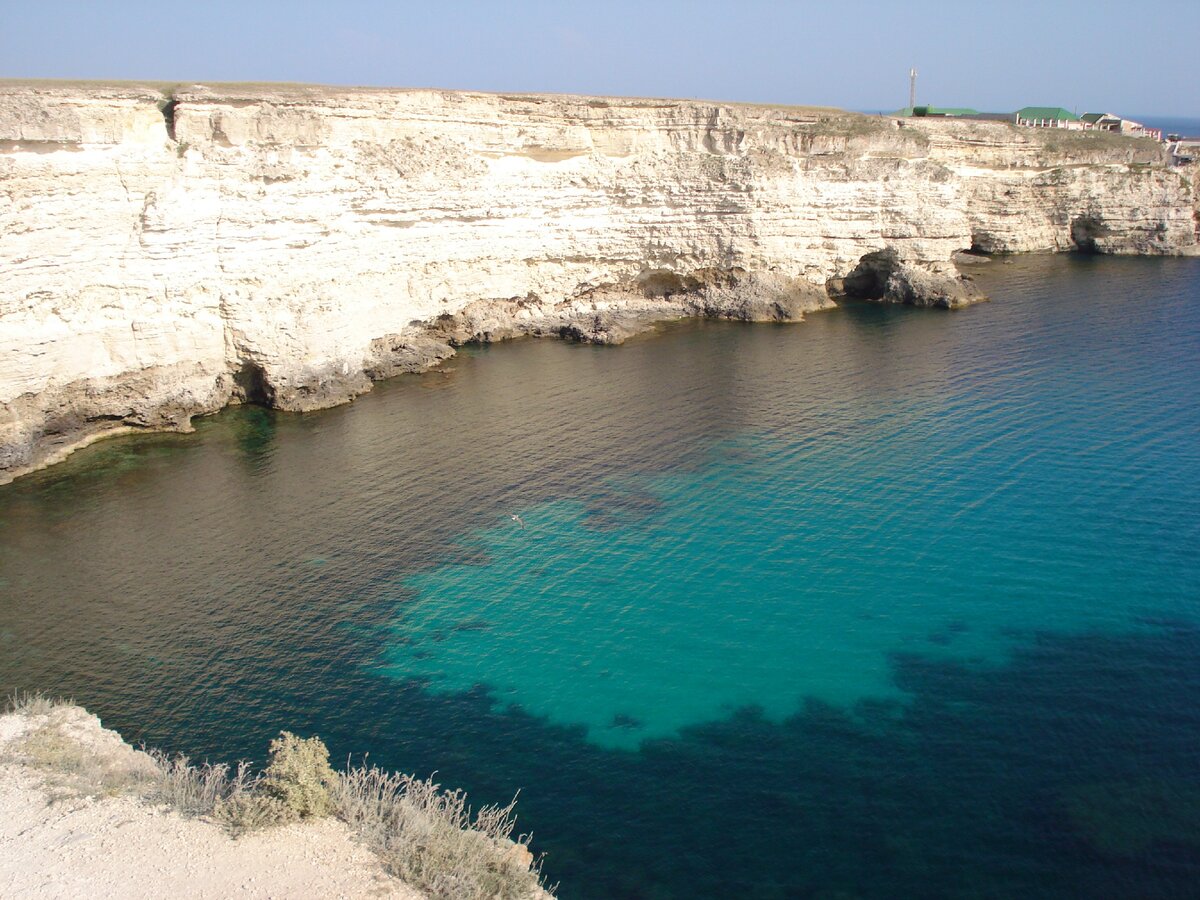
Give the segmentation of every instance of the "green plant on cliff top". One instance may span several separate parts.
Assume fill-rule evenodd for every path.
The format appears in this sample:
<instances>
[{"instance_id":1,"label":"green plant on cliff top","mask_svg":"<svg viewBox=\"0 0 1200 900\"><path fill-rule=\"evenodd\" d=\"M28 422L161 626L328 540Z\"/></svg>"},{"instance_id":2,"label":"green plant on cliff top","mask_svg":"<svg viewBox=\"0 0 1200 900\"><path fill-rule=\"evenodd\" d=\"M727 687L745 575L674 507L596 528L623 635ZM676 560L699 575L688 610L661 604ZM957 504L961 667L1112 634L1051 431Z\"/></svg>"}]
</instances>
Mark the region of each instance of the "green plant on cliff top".
<instances>
[{"instance_id":1,"label":"green plant on cliff top","mask_svg":"<svg viewBox=\"0 0 1200 900\"><path fill-rule=\"evenodd\" d=\"M324 817L334 810L331 789L337 782L337 776L330 766L328 749L318 737L304 739L284 730L270 745L270 762L262 777L261 790L264 795L280 802L288 812L296 818Z\"/></svg>"}]
</instances>

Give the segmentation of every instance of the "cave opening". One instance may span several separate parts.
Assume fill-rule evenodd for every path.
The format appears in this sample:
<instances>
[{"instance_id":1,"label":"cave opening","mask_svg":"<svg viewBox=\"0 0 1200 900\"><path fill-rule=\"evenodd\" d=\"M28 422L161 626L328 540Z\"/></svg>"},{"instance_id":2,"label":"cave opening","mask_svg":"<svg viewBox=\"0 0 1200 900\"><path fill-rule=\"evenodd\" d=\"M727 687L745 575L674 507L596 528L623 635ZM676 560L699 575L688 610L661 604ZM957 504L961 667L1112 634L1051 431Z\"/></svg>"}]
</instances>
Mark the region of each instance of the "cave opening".
<instances>
[{"instance_id":1,"label":"cave opening","mask_svg":"<svg viewBox=\"0 0 1200 900\"><path fill-rule=\"evenodd\" d=\"M972 255L984 256L988 256L997 252L997 243L995 238L990 234L986 232L973 232L971 236L971 242L969 248L963 251Z\"/></svg>"},{"instance_id":2,"label":"cave opening","mask_svg":"<svg viewBox=\"0 0 1200 900\"><path fill-rule=\"evenodd\" d=\"M891 277L898 265L898 258L894 250L887 249L866 254L860 260L859 264L843 279L843 289L846 296L857 299L870 300L880 300L887 294Z\"/></svg>"},{"instance_id":3,"label":"cave opening","mask_svg":"<svg viewBox=\"0 0 1200 900\"><path fill-rule=\"evenodd\" d=\"M1071 240L1075 247L1077 252L1085 254L1097 254L1102 252L1097 240L1104 238L1109 234L1109 230L1102 221L1092 216L1079 216L1071 222L1070 231Z\"/></svg>"},{"instance_id":4,"label":"cave opening","mask_svg":"<svg viewBox=\"0 0 1200 900\"><path fill-rule=\"evenodd\" d=\"M264 369L260 364L245 361L234 376L234 395L244 403L250 403L266 406L272 406L273 392Z\"/></svg>"},{"instance_id":5,"label":"cave opening","mask_svg":"<svg viewBox=\"0 0 1200 900\"><path fill-rule=\"evenodd\" d=\"M686 288L684 281L677 273L664 269L659 269L645 272L636 279L646 297L669 297L673 294L683 292Z\"/></svg>"},{"instance_id":6,"label":"cave opening","mask_svg":"<svg viewBox=\"0 0 1200 900\"><path fill-rule=\"evenodd\" d=\"M177 106L177 100L172 98L168 100L159 107L163 116L168 136L172 141L176 141L175 126L175 114Z\"/></svg>"}]
</instances>

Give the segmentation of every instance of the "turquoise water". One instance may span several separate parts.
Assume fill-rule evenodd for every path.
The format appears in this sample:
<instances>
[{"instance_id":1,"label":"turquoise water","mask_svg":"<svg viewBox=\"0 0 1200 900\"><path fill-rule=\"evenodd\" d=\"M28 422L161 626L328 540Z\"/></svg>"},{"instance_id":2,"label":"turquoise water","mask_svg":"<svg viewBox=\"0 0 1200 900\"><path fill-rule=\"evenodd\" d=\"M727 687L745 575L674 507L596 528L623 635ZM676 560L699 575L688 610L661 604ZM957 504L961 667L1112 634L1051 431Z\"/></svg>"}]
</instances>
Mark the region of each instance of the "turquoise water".
<instances>
[{"instance_id":1,"label":"turquoise water","mask_svg":"<svg viewBox=\"0 0 1200 900\"><path fill-rule=\"evenodd\" d=\"M130 737L222 759L260 755L278 727L323 735L338 758L352 751L468 789L480 803L521 795L519 810L564 897L1192 897L1200 868L1200 261L1037 257L982 265L977 276L994 301L958 313L850 304L787 327L686 322L614 349L532 341L465 351L444 374L394 380L351 406L301 418L245 407L198 423L196 435L114 440L88 449L57 469L0 489L0 688L38 687L73 695Z\"/></svg>"},{"instance_id":2,"label":"turquoise water","mask_svg":"<svg viewBox=\"0 0 1200 900\"><path fill-rule=\"evenodd\" d=\"M704 460L680 472L611 475L578 497L513 508L521 523L506 518L463 539L479 559L418 572L402 582L415 596L398 617L387 672L449 692L489 684L504 700L560 725L581 725L595 744L630 748L753 705L778 722L812 699L847 708L864 699L905 699L893 677L890 657L904 651L995 666L1032 631L1128 631L1150 615L1192 615L1200 583L1200 508L1196 502L1197 459L1194 356L1178 354L1181 372L1164 374L1129 343L1094 340L1044 354L1048 328L1077 328L1077 322L1050 320L1035 335L1005 334L965 368L949 352L918 379L890 387L877 382L796 408L774 393L790 386L777 372L740 372L743 381L768 386L766 413L734 436L702 445ZM892 329L887 315L878 321L882 341Z\"/></svg>"}]
</instances>

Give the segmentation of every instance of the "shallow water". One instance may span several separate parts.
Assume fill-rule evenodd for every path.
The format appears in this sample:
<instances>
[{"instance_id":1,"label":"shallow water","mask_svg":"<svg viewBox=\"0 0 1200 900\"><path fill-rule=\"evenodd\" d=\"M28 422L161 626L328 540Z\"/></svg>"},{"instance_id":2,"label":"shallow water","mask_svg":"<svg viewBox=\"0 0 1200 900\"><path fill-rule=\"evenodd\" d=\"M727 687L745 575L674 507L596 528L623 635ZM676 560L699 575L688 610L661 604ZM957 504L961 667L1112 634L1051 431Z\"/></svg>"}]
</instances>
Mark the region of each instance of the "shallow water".
<instances>
[{"instance_id":1,"label":"shallow water","mask_svg":"<svg viewBox=\"0 0 1200 900\"><path fill-rule=\"evenodd\" d=\"M521 796L519 810L564 897L1193 896L1200 870L1200 289L1200 261L1039 257L981 265L977 276L994 301L957 313L847 303L795 327L686 323L614 349L531 341L466 351L439 374L395 379L348 407L302 417L243 407L197 423L197 434L111 440L0 491L0 688L41 688L72 695L130 738L219 758L259 756L278 727L322 734L337 756L370 750L372 760L466 787L478 802Z\"/></svg>"}]
</instances>

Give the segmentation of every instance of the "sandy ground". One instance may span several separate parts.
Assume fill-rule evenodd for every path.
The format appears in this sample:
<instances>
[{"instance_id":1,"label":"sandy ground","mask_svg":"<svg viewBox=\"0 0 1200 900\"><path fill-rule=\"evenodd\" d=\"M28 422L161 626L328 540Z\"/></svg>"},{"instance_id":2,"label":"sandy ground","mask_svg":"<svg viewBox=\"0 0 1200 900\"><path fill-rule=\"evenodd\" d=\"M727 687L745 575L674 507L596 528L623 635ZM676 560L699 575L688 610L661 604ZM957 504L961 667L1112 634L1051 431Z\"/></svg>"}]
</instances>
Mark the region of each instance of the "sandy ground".
<instances>
[{"instance_id":1,"label":"sandy ground","mask_svg":"<svg viewBox=\"0 0 1200 900\"><path fill-rule=\"evenodd\" d=\"M396 900L419 900L423 895L388 875L369 850L354 842L345 824L331 819L273 829L232 840L218 826L150 805L130 797L62 797L62 791L40 770L18 763L0 763L0 898L19 898L392 898ZM121 754L124 763L142 756L85 712L76 708L68 730L96 752ZM0 715L0 752L37 724L36 717Z\"/></svg>"}]
</instances>

